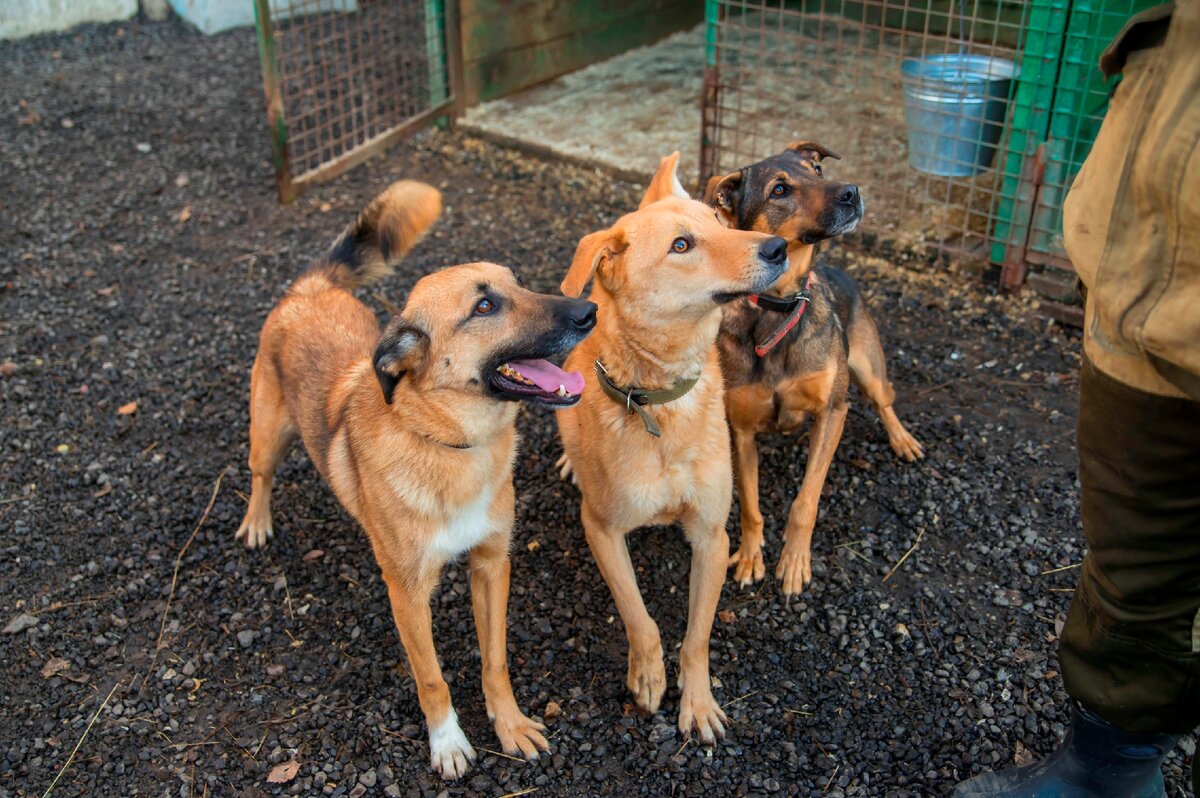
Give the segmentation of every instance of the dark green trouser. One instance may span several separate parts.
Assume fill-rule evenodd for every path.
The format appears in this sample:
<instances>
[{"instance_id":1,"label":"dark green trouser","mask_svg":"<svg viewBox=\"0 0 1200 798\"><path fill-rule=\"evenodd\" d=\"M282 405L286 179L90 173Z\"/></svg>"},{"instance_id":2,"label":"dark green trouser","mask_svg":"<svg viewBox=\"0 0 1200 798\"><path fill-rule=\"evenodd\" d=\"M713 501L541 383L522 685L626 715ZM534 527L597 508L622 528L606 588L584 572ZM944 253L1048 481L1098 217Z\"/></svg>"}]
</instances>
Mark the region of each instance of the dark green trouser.
<instances>
[{"instance_id":1,"label":"dark green trouser","mask_svg":"<svg viewBox=\"0 0 1200 798\"><path fill-rule=\"evenodd\" d=\"M1127 386L1099 371L1085 358L1082 370L1078 440L1083 528L1089 549L1062 635L1058 656L1069 695L1116 726L1130 732L1189 733L1200 724L1200 422L1200 403L1152 395Z\"/></svg>"}]
</instances>

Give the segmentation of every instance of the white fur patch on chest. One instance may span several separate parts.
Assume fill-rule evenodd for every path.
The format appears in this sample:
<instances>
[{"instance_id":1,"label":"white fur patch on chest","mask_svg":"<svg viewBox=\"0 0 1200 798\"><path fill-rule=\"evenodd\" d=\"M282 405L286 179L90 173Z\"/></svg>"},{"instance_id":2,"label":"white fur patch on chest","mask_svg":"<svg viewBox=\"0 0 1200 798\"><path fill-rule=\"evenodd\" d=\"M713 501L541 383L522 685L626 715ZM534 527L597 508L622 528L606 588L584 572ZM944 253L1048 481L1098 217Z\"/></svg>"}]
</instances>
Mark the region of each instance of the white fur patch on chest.
<instances>
[{"instance_id":1,"label":"white fur patch on chest","mask_svg":"<svg viewBox=\"0 0 1200 798\"><path fill-rule=\"evenodd\" d=\"M456 557L470 550L495 531L489 513L496 489L490 484L470 503L460 508L434 535L431 541L431 550L440 556L447 559Z\"/></svg>"}]
</instances>

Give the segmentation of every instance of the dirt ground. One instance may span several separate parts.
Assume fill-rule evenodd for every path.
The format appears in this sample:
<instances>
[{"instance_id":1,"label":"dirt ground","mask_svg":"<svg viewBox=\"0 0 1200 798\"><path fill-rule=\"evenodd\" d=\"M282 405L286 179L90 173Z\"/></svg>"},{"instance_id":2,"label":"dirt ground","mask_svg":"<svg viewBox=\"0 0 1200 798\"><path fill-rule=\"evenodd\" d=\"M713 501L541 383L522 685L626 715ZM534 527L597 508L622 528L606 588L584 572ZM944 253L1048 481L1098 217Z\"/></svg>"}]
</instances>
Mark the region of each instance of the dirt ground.
<instances>
[{"instance_id":1,"label":"dirt ground","mask_svg":"<svg viewBox=\"0 0 1200 798\"><path fill-rule=\"evenodd\" d=\"M429 132L287 208L276 206L253 32L204 38L172 23L102 26L0 45L0 386L4 427L0 465L0 795L170 796L916 796L945 795L960 777L1052 749L1068 715L1053 650L1081 555L1073 436L1078 340L1038 318L1031 299L1002 295L904 251L830 252L865 288L881 325L901 415L929 452L917 466L897 462L876 419L856 400L828 482L815 540L812 590L786 602L771 577L753 591L726 586L713 638L712 673L733 728L713 752L683 741L674 729L678 694L670 691L657 717L633 715L624 691L624 630L582 538L576 489L556 479L554 422L547 412L523 413L508 650L519 703L548 721L554 751L532 766L498 755L478 687L480 672L463 567L450 567L435 599L435 636L465 729L483 757L461 782L445 786L429 770L419 709L370 548L297 448L282 469L275 490L277 538L264 552L248 552L232 539L245 505L248 377L261 321L287 285L374 193L401 175L432 181L446 193L447 215L381 292L399 302L417 276L449 263L486 258L513 265L539 290L556 287L579 238L635 205L640 188L582 168L533 159L456 134ZM676 529L651 529L632 538L633 555L651 613L660 621L672 671L684 623L687 547ZM762 489L770 562L804 464L797 440L764 436ZM1181 798L1191 739L1166 764L1170 797ZM284 784L266 781L274 766L296 760L299 770Z\"/></svg>"}]
</instances>

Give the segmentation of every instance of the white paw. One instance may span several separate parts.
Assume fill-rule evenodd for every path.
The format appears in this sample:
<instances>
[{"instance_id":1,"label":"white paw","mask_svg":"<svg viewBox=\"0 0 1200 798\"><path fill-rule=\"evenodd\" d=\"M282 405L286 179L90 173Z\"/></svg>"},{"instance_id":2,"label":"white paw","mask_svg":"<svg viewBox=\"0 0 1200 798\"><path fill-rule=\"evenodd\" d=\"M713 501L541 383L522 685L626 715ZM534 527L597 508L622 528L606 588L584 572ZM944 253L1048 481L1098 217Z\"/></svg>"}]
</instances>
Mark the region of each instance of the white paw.
<instances>
[{"instance_id":1,"label":"white paw","mask_svg":"<svg viewBox=\"0 0 1200 798\"><path fill-rule=\"evenodd\" d=\"M253 549L262 547L274 537L273 525L269 515L266 519L256 518L250 518L249 513L235 535L236 539L241 540L247 548Z\"/></svg>"},{"instance_id":2,"label":"white paw","mask_svg":"<svg viewBox=\"0 0 1200 798\"><path fill-rule=\"evenodd\" d=\"M455 780L466 774L472 762L476 760L476 753L458 724L458 718L455 710L451 707L447 716L438 726L430 728L431 767L446 780Z\"/></svg>"}]
</instances>

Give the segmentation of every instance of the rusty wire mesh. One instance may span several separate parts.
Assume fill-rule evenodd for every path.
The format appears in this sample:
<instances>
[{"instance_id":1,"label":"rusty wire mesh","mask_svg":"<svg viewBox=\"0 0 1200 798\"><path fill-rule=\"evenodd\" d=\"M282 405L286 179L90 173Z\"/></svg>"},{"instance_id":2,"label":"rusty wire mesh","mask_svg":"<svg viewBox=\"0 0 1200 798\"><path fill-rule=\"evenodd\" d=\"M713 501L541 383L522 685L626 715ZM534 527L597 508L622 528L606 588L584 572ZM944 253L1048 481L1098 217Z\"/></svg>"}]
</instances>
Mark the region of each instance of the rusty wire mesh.
<instances>
[{"instance_id":1,"label":"rusty wire mesh","mask_svg":"<svg viewBox=\"0 0 1200 798\"><path fill-rule=\"evenodd\" d=\"M265 85L282 193L288 199L285 183L296 185L333 176L388 142L390 135L445 109L452 100L445 4L439 0L257 0Z\"/></svg>"},{"instance_id":2,"label":"rusty wire mesh","mask_svg":"<svg viewBox=\"0 0 1200 798\"><path fill-rule=\"evenodd\" d=\"M1013 64L1027 24L1026 4L1017 0L866 0L862 3L831 0L740 2L718 0L715 27L710 13L710 84L707 88L701 178L730 171L781 149L789 140L812 139L839 153L844 160L827 170L841 180L860 184L869 209L862 229L881 232L905 245L928 244L944 251L985 259L995 225L1001 178L1001 143L1006 137L1008 113L980 121L970 103L945 103L946 108L914 109L912 95L921 93L920 82L904 76L904 64L970 57L995 58L997 63ZM965 147L936 154L947 129L964 131ZM915 168L908 158L913 145L926 151L925 169ZM995 98L1003 109L1011 98L1015 81L1009 81ZM907 115L905 88L911 91Z\"/></svg>"},{"instance_id":3,"label":"rusty wire mesh","mask_svg":"<svg viewBox=\"0 0 1200 798\"><path fill-rule=\"evenodd\" d=\"M1098 55L1131 15L1155 3L1150 0L709 0L700 180L761 159L796 139L815 139L846 158L826 171L841 180L859 183L869 208L861 229L914 249L1002 265L1001 281L1010 288L1028 282L1049 300L1043 306L1049 315L1078 324L1081 320L1073 274L1062 241L1062 203L1104 119L1112 86L1097 69Z\"/></svg>"}]
</instances>

